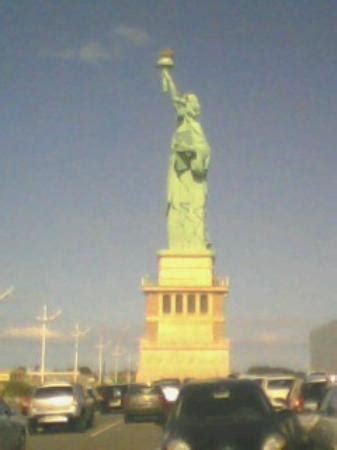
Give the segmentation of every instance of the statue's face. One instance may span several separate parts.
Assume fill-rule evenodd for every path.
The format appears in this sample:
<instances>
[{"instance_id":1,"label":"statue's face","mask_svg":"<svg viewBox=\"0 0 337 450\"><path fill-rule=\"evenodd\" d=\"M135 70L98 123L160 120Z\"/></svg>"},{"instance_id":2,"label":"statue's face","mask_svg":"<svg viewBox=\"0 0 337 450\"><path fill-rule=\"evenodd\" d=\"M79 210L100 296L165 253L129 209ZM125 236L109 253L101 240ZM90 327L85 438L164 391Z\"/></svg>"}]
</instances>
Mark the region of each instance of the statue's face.
<instances>
[{"instance_id":1,"label":"statue's face","mask_svg":"<svg viewBox=\"0 0 337 450\"><path fill-rule=\"evenodd\" d=\"M201 111L201 107L197 96L196 95L192 93L187 93L189 94L185 94L186 102L186 104L188 111L191 115L196 117L200 115Z\"/></svg>"}]
</instances>

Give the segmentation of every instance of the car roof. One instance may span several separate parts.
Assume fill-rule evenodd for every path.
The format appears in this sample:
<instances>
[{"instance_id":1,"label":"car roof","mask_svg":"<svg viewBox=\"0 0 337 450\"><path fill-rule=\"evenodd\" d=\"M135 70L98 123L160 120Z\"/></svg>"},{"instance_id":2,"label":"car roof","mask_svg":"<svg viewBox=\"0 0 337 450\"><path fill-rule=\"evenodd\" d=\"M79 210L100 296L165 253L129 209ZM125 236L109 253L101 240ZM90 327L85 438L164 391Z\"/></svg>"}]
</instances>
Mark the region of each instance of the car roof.
<instances>
[{"instance_id":1,"label":"car roof","mask_svg":"<svg viewBox=\"0 0 337 450\"><path fill-rule=\"evenodd\" d=\"M46 383L42 385L36 387L39 389L54 387L73 387L74 385L74 384L67 382L49 382L51 383Z\"/></svg>"},{"instance_id":2,"label":"car roof","mask_svg":"<svg viewBox=\"0 0 337 450\"><path fill-rule=\"evenodd\" d=\"M251 380L258 379L268 379L272 380L276 379L279 380L290 379L294 379L298 378L294 375L292 374L253 374L247 373L249 374L241 374L239 378L242 379L253 379Z\"/></svg>"},{"instance_id":3,"label":"car roof","mask_svg":"<svg viewBox=\"0 0 337 450\"><path fill-rule=\"evenodd\" d=\"M255 388L259 389L258 385L254 380L250 379L242 379L222 378L209 379L206 379L194 380L187 383L184 387L194 386L213 385L225 385L229 387L233 386L251 386Z\"/></svg>"}]
</instances>

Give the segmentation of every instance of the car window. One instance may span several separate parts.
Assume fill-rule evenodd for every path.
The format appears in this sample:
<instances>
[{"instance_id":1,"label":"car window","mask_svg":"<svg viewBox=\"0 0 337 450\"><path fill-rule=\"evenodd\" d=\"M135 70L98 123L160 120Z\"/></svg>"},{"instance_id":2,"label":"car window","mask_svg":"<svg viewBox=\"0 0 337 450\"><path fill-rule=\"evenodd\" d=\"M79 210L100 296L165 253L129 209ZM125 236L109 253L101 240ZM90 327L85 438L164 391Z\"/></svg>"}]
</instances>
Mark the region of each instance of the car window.
<instances>
[{"instance_id":1,"label":"car window","mask_svg":"<svg viewBox=\"0 0 337 450\"><path fill-rule=\"evenodd\" d=\"M253 378L249 376L245 377L242 378L244 379L250 380L256 383L257 385L262 386L263 386L264 380L263 378L259 378L255 377Z\"/></svg>"},{"instance_id":2,"label":"car window","mask_svg":"<svg viewBox=\"0 0 337 450\"><path fill-rule=\"evenodd\" d=\"M271 408L263 393L258 389L247 388L246 386L233 386L233 387L213 385L204 386L192 386L187 390L185 390L180 400L178 407L178 414L187 417L204 419L204 418L236 416L244 414L254 415L258 416L265 415L271 412Z\"/></svg>"},{"instance_id":3,"label":"car window","mask_svg":"<svg viewBox=\"0 0 337 450\"><path fill-rule=\"evenodd\" d=\"M96 388L97 392L103 396L120 397L124 394L127 388L127 386L124 386L119 385L115 386L100 386Z\"/></svg>"},{"instance_id":4,"label":"car window","mask_svg":"<svg viewBox=\"0 0 337 450\"><path fill-rule=\"evenodd\" d=\"M268 380L267 385L268 389L269 389L273 390L289 388L290 389L294 383L294 379L271 379L273 380Z\"/></svg>"},{"instance_id":5,"label":"car window","mask_svg":"<svg viewBox=\"0 0 337 450\"><path fill-rule=\"evenodd\" d=\"M35 392L34 397L38 399L41 399L51 397L63 396L65 395L70 396L73 394L73 390L71 386L52 386L54 387L50 387L38 388Z\"/></svg>"},{"instance_id":6,"label":"car window","mask_svg":"<svg viewBox=\"0 0 337 450\"><path fill-rule=\"evenodd\" d=\"M101 394L104 395L111 395L113 392L113 386L101 386L97 387L97 391Z\"/></svg>"}]
</instances>

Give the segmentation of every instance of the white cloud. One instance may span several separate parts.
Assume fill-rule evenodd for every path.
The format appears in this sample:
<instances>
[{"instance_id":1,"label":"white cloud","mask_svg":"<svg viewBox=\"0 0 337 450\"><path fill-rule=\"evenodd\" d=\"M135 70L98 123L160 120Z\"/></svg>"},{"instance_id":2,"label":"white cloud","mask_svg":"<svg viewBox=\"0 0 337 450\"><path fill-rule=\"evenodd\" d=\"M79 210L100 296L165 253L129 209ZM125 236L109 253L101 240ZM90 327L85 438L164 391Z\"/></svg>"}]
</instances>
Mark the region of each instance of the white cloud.
<instances>
[{"instance_id":1,"label":"white cloud","mask_svg":"<svg viewBox=\"0 0 337 450\"><path fill-rule=\"evenodd\" d=\"M82 61L90 64L94 64L111 59L111 55L106 48L104 48L102 44L97 41L92 41L86 45L81 48L78 53L78 58Z\"/></svg>"},{"instance_id":2,"label":"white cloud","mask_svg":"<svg viewBox=\"0 0 337 450\"><path fill-rule=\"evenodd\" d=\"M112 55L110 51L98 41L91 41L78 48L66 48L58 50L46 49L40 51L39 56L43 58L56 59L74 61L83 62L89 64L97 64L111 59Z\"/></svg>"},{"instance_id":3,"label":"white cloud","mask_svg":"<svg viewBox=\"0 0 337 450\"><path fill-rule=\"evenodd\" d=\"M30 339L35 340L41 338L41 328L37 326L35 327L14 327L8 328L2 332L1 336L5 338L22 339ZM69 338L61 332L49 330L47 329L46 333L46 337L51 340L64 341Z\"/></svg>"},{"instance_id":4,"label":"white cloud","mask_svg":"<svg viewBox=\"0 0 337 450\"><path fill-rule=\"evenodd\" d=\"M150 38L148 34L145 30L139 28L127 26L125 25L119 25L114 29L114 33L119 36L125 39L132 44L137 47L143 46L147 44L150 40Z\"/></svg>"}]
</instances>

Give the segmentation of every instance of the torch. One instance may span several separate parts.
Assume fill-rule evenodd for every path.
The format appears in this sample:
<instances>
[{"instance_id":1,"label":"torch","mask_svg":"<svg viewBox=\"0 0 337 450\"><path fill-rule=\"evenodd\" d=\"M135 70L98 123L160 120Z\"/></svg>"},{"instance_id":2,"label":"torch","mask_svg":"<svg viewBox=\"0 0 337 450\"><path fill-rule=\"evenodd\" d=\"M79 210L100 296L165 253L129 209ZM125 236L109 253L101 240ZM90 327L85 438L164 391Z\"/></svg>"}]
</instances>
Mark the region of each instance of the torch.
<instances>
[{"instance_id":1,"label":"torch","mask_svg":"<svg viewBox=\"0 0 337 450\"><path fill-rule=\"evenodd\" d=\"M167 92L168 90L168 83L164 73L167 72L174 67L174 51L171 49L166 49L162 51L161 50L159 58L157 61L157 67L161 68L162 74L162 86L163 92Z\"/></svg>"}]
</instances>

